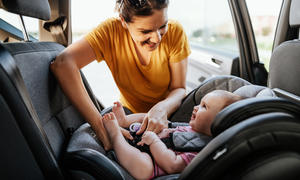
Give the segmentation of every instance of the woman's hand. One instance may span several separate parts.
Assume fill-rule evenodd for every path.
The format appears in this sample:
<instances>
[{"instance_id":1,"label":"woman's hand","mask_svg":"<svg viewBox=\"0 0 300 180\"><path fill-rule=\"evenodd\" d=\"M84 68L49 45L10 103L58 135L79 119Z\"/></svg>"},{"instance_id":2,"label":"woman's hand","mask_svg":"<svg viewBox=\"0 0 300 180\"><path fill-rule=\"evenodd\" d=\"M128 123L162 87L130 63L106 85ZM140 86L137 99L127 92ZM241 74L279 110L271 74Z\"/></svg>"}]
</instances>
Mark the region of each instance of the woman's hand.
<instances>
[{"instance_id":1,"label":"woman's hand","mask_svg":"<svg viewBox=\"0 0 300 180\"><path fill-rule=\"evenodd\" d=\"M137 133L138 135L143 133L145 131L151 131L157 134L158 133L160 133L163 129L168 127L167 112L166 110L161 110L163 109L153 107L147 114L144 119L141 126L140 130Z\"/></svg>"}]
</instances>

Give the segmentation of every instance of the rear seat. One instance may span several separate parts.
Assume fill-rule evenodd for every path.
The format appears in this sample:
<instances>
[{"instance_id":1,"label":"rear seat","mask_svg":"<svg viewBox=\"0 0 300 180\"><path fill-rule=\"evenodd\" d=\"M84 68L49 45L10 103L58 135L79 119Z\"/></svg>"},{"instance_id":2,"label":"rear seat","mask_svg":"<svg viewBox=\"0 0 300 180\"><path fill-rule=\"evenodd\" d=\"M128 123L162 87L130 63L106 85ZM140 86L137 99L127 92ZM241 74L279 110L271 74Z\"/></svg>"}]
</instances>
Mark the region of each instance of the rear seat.
<instances>
[{"instance_id":1,"label":"rear seat","mask_svg":"<svg viewBox=\"0 0 300 180\"><path fill-rule=\"evenodd\" d=\"M65 165L78 171L84 169L88 171L82 161L78 163L78 154L71 153L68 158L72 157L72 162L76 161L77 163L69 165L63 163L66 149L73 132L81 126L86 130L85 134L80 134L80 138L87 142L91 142L90 137L97 148L97 156L90 160L87 158L88 163L98 160L100 172L104 170L106 166L108 170L105 174L101 173L95 176L101 177L112 174L116 171L118 175L120 174L114 164L106 157L106 153L101 146L99 141L93 138L94 134L90 127L76 110L63 93L53 74L50 72L49 65L54 58L65 48L61 45L50 42L23 42L19 43L5 43L0 45L0 58L2 74L1 77L1 96L3 96L3 106L10 111L14 123L24 137L24 142L28 147L33 155L36 162L42 168L41 172L46 177L52 179L65 179L63 167ZM9 162L15 162L14 166L20 163L26 166L26 162L21 163L16 158L11 158ZM13 136L16 132L7 132L6 129L1 137ZM81 73L85 85L90 95L93 95L83 75ZM18 177L24 177L14 173L14 169L12 166L10 175L14 174ZM82 153L93 153L93 147L89 150ZM13 149L3 149L1 151L13 152ZM6 126L7 121L2 121L0 126ZM8 153L0 153L5 157ZM91 97L96 104L94 96ZM4 163L2 169L6 169ZM109 167L110 164L115 168ZM21 147L20 151L24 151ZM82 151L78 153L81 155Z\"/></svg>"},{"instance_id":2,"label":"rear seat","mask_svg":"<svg viewBox=\"0 0 300 180\"><path fill-rule=\"evenodd\" d=\"M42 42L36 43L29 42L27 43L15 43L1 44L5 49L11 55L13 59L7 61L6 63L16 63L15 72L20 71L21 78L15 83L19 84L24 83L24 87L20 91L27 92L29 96L24 98L28 98L27 101L32 103L32 107L27 107L32 109L31 111L33 112L41 125L50 144L56 158L59 158L64 148L65 139L68 139L72 129L77 129L85 121L76 110L72 106L62 92L53 75L50 73L49 68L50 61L56 57L65 47L55 43ZM15 74L11 74L11 76L15 76Z\"/></svg>"},{"instance_id":3,"label":"rear seat","mask_svg":"<svg viewBox=\"0 0 300 180\"><path fill-rule=\"evenodd\" d=\"M1 157L0 169L1 179L66 179L68 176L63 169L63 155L66 150L66 146L73 132L81 125L85 122L81 116L73 107L69 101L62 92L55 78L49 70L49 65L54 58L65 48L62 45L51 42L21 42L17 43L1 43L0 46L0 112L1 118L0 125L1 129L0 136L2 144L0 151ZM47 20L50 16L50 8L47 0L31 0L30 2L26 1L9 1L1 2L2 8L11 12ZM82 73L83 81L92 99L101 111Z\"/></svg>"},{"instance_id":4,"label":"rear seat","mask_svg":"<svg viewBox=\"0 0 300 180\"><path fill-rule=\"evenodd\" d=\"M1 71L1 95L3 98L2 104L11 112L10 122L14 127L15 131L1 131L1 138L15 137L17 131L22 140L21 144L15 144L15 146L4 146L1 150L1 157L11 156L8 163L1 163L1 169L5 169L7 177L12 177L15 179L25 177L29 177L35 179L35 173L31 172L36 168L31 167L31 164L25 160L32 155L32 161L40 167L39 172L42 176L46 175L53 179L64 179L60 167L59 159L63 148L65 137L64 133L57 120L50 112L56 112L60 109L54 111L53 107L43 107L38 102L44 101L50 99L47 95L41 98L36 92L43 91L44 88L39 89L43 82L38 81L34 83L31 81L25 83L23 76L26 80L35 79L44 79L43 74L48 74L49 70L40 68L40 74L29 69L39 68L37 64L31 64L28 62L40 59L48 60L49 64L51 57L55 57L60 46L52 43L47 45L53 50L49 53L45 51L33 51L32 47L26 43L19 43L17 44L2 44L0 49ZM18 60L19 66L30 71L28 72L20 71L13 56L11 56L11 52ZM25 167L29 168L26 175L18 172L20 171L14 167L18 167L21 169ZM17 46L16 53L7 51L7 48ZM6 164L11 163L13 167L7 170ZM7 122L1 121L1 127L6 126ZM39 43L37 44L34 43L35 48L41 47ZM32 96L36 101L30 101ZM32 92L27 91L27 86ZM37 55L40 56L39 58L33 57ZM48 113L44 111L51 109ZM67 103L62 107L67 107ZM46 44L42 45L45 49ZM27 149L28 153L24 153ZM46 83L50 82L47 79ZM38 111L35 110L37 106ZM25 56L27 58L21 58ZM45 61L41 63L47 63Z\"/></svg>"}]
</instances>

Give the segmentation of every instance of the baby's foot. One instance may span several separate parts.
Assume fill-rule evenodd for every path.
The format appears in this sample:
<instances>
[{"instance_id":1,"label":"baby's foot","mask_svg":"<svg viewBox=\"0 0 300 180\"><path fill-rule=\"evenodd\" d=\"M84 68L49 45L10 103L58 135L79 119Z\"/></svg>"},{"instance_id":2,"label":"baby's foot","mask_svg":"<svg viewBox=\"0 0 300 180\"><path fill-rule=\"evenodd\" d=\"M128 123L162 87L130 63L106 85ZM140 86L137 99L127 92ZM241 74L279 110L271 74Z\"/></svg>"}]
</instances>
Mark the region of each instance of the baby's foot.
<instances>
[{"instance_id":1,"label":"baby's foot","mask_svg":"<svg viewBox=\"0 0 300 180\"><path fill-rule=\"evenodd\" d=\"M114 113L110 112L111 113L108 113L104 115L102 120L106 130L107 130L109 136L112 143L114 143L116 137L117 138L118 136L122 136L120 129L120 128L117 121L115 116Z\"/></svg>"},{"instance_id":2,"label":"baby's foot","mask_svg":"<svg viewBox=\"0 0 300 180\"><path fill-rule=\"evenodd\" d=\"M115 115L119 125L124 128L128 127L126 125L126 115L124 110L123 107L120 102L116 101L118 102L114 102L114 106L113 106L112 110Z\"/></svg>"}]
</instances>

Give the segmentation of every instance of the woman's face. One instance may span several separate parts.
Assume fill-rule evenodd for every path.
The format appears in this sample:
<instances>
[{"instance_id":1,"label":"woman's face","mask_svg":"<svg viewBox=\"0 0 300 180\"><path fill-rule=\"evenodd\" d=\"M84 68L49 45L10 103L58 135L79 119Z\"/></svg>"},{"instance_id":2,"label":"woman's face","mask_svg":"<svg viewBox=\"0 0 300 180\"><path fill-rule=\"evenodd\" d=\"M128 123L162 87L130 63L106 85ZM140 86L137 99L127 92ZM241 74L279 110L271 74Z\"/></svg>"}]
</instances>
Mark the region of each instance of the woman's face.
<instances>
[{"instance_id":1,"label":"woman's face","mask_svg":"<svg viewBox=\"0 0 300 180\"><path fill-rule=\"evenodd\" d=\"M167 31L168 16L167 15L167 8L163 8L165 9L158 10L154 10L152 15L148 16L135 16L132 18L132 22L128 23L126 23L122 18L122 23L124 27L128 29L130 34L136 45L144 50L148 51L152 51L156 49L161 41L161 40L163 36Z\"/></svg>"}]
</instances>

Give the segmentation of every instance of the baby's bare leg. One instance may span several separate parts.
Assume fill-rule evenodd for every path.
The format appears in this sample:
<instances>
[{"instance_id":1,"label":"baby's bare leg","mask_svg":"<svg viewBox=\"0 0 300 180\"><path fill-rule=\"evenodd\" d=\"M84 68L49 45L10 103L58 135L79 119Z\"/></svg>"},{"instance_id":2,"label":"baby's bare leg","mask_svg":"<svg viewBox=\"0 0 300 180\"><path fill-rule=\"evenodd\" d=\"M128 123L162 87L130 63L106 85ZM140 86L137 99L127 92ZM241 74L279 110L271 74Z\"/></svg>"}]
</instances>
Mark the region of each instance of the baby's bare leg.
<instances>
[{"instance_id":1,"label":"baby's bare leg","mask_svg":"<svg viewBox=\"0 0 300 180\"><path fill-rule=\"evenodd\" d=\"M110 138L113 148L115 151L118 159L120 163L134 178L139 179L148 179L152 175L153 169L153 165L151 157L146 153L142 152L134 147L128 144L126 140L124 138L122 134L118 125L118 123L114 114L115 113L109 113L103 116L103 122L106 129Z\"/></svg>"},{"instance_id":2,"label":"baby's bare leg","mask_svg":"<svg viewBox=\"0 0 300 180\"><path fill-rule=\"evenodd\" d=\"M123 127L124 128L128 128L131 124L135 122L140 122L141 124L143 120L146 114L147 113L143 113L131 114L126 116L126 115L124 111L123 107L120 102L114 102L114 106L113 106L112 110L114 113L118 122L119 126Z\"/></svg>"}]
</instances>

